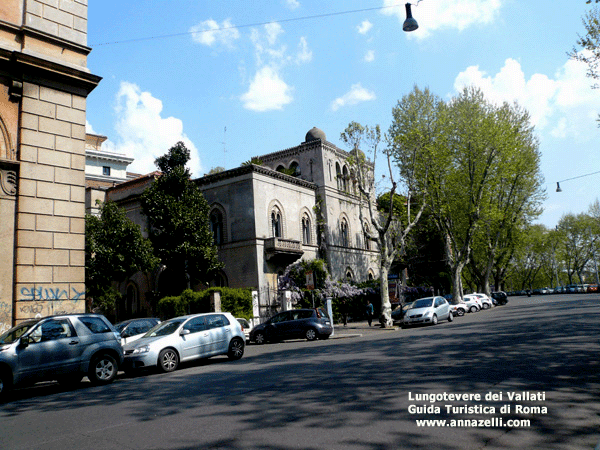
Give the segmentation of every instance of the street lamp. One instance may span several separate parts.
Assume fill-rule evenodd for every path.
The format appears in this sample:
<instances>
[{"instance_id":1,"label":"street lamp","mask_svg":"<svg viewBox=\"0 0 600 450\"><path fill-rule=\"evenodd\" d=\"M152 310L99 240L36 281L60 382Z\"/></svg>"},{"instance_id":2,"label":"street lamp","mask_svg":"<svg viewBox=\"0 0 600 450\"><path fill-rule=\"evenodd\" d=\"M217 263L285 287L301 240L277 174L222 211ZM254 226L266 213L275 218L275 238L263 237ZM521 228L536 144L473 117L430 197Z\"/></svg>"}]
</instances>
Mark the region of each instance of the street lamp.
<instances>
[{"instance_id":1,"label":"street lamp","mask_svg":"<svg viewBox=\"0 0 600 450\"><path fill-rule=\"evenodd\" d=\"M594 172L578 176L570 178L557 182L557 185L556 192L562 192L562 190L560 186L560 182L568 181L584 177L600 173L600 171L595 171L597 172Z\"/></svg>"},{"instance_id":2,"label":"street lamp","mask_svg":"<svg viewBox=\"0 0 600 450\"><path fill-rule=\"evenodd\" d=\"M416 20L412 17L411 8L411 4L406 2L405 6L406 10L406 19L403 24L403 31L408 32L414 31L418 28L418 24Z\"/></svg>"}]
</instances>

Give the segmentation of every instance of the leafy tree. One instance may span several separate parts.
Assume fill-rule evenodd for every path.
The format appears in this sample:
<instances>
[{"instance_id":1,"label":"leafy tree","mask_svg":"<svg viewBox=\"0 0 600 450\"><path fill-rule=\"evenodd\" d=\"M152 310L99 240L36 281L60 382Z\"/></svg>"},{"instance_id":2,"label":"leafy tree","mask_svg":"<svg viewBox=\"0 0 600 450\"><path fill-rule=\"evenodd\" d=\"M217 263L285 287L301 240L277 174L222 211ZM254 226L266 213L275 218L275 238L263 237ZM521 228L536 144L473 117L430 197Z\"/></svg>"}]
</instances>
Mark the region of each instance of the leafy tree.
<instances>
[{"instance_id":1,"label":"leafy tree","mask_svg":"<svg viewBox=\"0 0 600 450\"><path fill-rule=\"evenodd\" d=\"M223 172L224 170L225 172L225 168L220 166L215 167L211 168L207 175L211 175Z\"/></svg>"},{"instance_id":2,"label":"leafy tree","mask_svg":"<svg viewBox=\"0 0 600 450\"><path fill-rule=\"evenodd\" d=\"M577 46L567 53L573 59L577 61L584 62L588 67L587 76L595 80L592 86L595 89L600 87L596 80L600 79L600 73L599 69L600 63L600 7L594 6L591 10L586 13L582 19L586 32L584 36L579 35L579 38L576 42ZM595 3L599 3L599 0L596 0ZM585 3L590 4L590 0Z\"/></svg>"},{"instance_id":3,"label":"leafy tree","mask_svg":"<svg viewBox=\"0 0 600 450\"><path fill-rule=\"evenodd\" d=\"M528 227L526 231L523 235L523 239L516 252L510 268L508 277L512 286L517 288L518 290L533 289L539 279L539 275L542 271L543 259L543 249L545 240L546 228L542 225L536 224Z\"/></svg>"},{"instance_id":4,"label":"leafy tree","mask_svg":"<svg viewBox=\"0 0 600 450\"><path fill-rule=\"evenodd\" d=\"M406 197L407 201L406 214L402 216L403 221L394 213L399 209L393 205L396 198L395 193L397 186L393 176L390 153L385 151L387 158L391 188L389 192L389 205L386 212L376 210L377 193L374 178L374 169L377 158L378 147L381 141L381 133L378 125L372 128L363 126L356 122L351 122L341 135L341 140L352 149L349 163L353 168L361 197L367 205L368 219L364 217L364 208L359 208L359 217L365 238L371 240L377 245L379 252L381 311L380 321L383 326L392 325L391 312L391 305L388 286L388 277L391 266L395 259L397 254L403 255L406 248L406 239L418 221L425 207L424 202L413 216L411 209L411 193L410 188ZM362 148L363 144L373 156L373 164L368 160ZM407 186L411 187L411 178L406 178ZM366 227L367 219L370 226Z\"/></svg>"},{"instance_id":5,"label":"leafy tree","mask_svg":"<svg viewBox=\"0 0 600 450\"><path fill-rule=\"evenodd\" d=\"M462 272L472 256L472 249L481 228L487 228L485 263L482 284L487 285L492 271L495 249L500 248L502 224L518 222L524 213L533 214L539 198L530 196L539 194L539 157L537 145L528 122L528 115L514 106L505 105L497 106L487 101L479 89L468 87L447 103L427 90L416 88L404 97L393 110L394 118L389 133L393 140L391 149L403 176L409 175L414 180L413 189L428 207L432 219L444 240L445 257L452 279L453 301L462 298ZM528 171L524 177L517 173L519 169ZM530 188L519 191L525 184L530 184ZM528 158L521 158L519 153L524 153ZM522 198L524 203L517 207Z\"/></svg>"},{"instance_id":6,"label":"leafy tree","mask_svg":"<svg viewBox=\"0 0 600 450\"><path fill-rule=\"evenodd\" d=\"M110 200L100 204L100 216L86 215L85 225L86 283L87 296L93 299L92 306L111 314L120 295L111 285L113 281L122 282L139 271L150 271L158 264L159 260L153 253L151 242L143 237L140 227L127 218L124 211Z\"/></svg>"},{"instance_id":7,"label":"leafy tree","mask_svg":"<svg viewBox=\"0 0 600 450\"><path fill-rule=\"evenodd\" d=\"M185 289L200 283L207 283L217 269L222 268L217 258L217 249L214 243L209 221L209 206L196 184L191 180L189 171L185 166L191 157L189 151L182 142L179 142L164 155L156 159L155 163L162 173L143 194L141 200L143 211L148 220L150 238L157 254L166 268L161 276L161 295L178 295Z\"/></svg>"},{"instance_id":8,"label":"leafy tree","mask_svg":"<svg viewBox=\"0 0 600 450\"><path fill-rule=\"evenodd\" d=\"M583 274L587 264L592 260L598 241L599 236L597 230L597 225L590 215L582 213L577 215L567 214L561 217L557 226L557 230L560 234L563 245L562 250L562 256L570 285L574 283L574 275L576 275L580 283L584 280Z\"/></svg>"}]
</instances>

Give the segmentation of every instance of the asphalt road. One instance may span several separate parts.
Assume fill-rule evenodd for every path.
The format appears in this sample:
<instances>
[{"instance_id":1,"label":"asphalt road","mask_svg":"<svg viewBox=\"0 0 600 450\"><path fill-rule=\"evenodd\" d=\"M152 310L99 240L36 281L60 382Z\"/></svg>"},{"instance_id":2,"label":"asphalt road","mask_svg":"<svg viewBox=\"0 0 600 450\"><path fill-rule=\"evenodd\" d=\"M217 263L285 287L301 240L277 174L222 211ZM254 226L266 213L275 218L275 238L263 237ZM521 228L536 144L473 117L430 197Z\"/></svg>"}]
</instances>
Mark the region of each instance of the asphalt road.
<instances>
[{"instance_id":1,"label":"asphalt road","mask_svg":"<svg viewBox=\"0 0 600 450\"><path fill-rule=\"evenodd\" d=\"M122 375L112 386L92 387L86 382L69 391L51 382L16 391L11 402L0 406L0 449L121 449L241 449L285 450L290 449L342 449L373 450L396 449L594 449L600 440L600 396L599 353L600 294L581 294L534 297L511 297L508 305L458 318L454 322L406 330L387 331L359 326L337 331L339 336L352 332L352 337L315 342L302 341L247 347L244 359L232 363L222 356L184 367L171 374L152 373L129 378ZM418 426L417 420L447 420L446 425L431 422L429 427ZM472 394L471 400L449 398L454 394ZM514 427L514 420L529 420ZM485 399L486 394L495 395L497 400Z\"/></svg>"}]
</instances>

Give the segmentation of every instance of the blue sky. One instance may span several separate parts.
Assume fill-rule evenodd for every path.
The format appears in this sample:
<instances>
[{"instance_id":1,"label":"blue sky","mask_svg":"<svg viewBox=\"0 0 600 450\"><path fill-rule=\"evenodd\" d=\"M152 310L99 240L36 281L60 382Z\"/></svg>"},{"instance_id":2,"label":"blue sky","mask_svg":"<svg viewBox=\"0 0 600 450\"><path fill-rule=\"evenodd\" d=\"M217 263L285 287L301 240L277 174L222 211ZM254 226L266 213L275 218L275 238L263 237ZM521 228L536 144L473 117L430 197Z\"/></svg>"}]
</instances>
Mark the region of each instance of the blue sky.
<instances>
[{"instance_id":1,"label":"blue sky","mask_svg":"<svg viewBox=\"0 0 600 450\"><path fill-rule=\"evenodd\" d=\"M466 85L478 85L491 101L516 101L530 112L540 143L547 196L540 222L553 228L563 214L584 212L598 197L599 174L573 178L600 171L599 136L596 118L600 108L600 90L593 90L584 65L569 60L567 54L584 31L581 18L590 7L582 0L555 2L536 0L423 0L411 9L420 29L409 34L401 31L405 15L404 0L351 0L332 2L305 0L221 1L91 0L88 12L88 45L93 49L87 61L90 71L104 78L88 98L88 131L107 136L106 149L136 158L128 170L142 174L155 170L153 161L181 139L192 151L191 171L199 177L214 167L233 168L255 156L288 148L303 142L307 131L315 126L325 131L328 140L344 149L339 136L351 121L390 128L392 107L417 84L448 100ZM556 193L556 182L561 180L563 192Z\"/></svg>"}]
</instances>

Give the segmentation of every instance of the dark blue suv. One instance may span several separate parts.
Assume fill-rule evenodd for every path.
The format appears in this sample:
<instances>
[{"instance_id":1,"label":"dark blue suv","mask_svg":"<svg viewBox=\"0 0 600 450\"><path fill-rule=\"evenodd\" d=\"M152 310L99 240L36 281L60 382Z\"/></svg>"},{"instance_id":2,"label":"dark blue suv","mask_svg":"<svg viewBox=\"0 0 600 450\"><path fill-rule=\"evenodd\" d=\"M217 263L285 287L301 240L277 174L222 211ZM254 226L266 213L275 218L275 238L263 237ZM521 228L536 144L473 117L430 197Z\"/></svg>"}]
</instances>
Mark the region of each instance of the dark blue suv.
<instances>
[{"instance_id":1,"label":"dark blue suv","mask_svg":"<svg viewBox=\"0 0 600 450\"><path fill-rule=\"evenodd\" d=\"M258 344L262 344L268 341L272 342L290 339L306 339L310 341L317 339L327 339L332 334L333 330L331 321L324 310L320 308L314 309L296 309L279 313L272 317L262 324L255 326L252 330L250 336L250 341Z\"/></svg>"}]
</instances>

